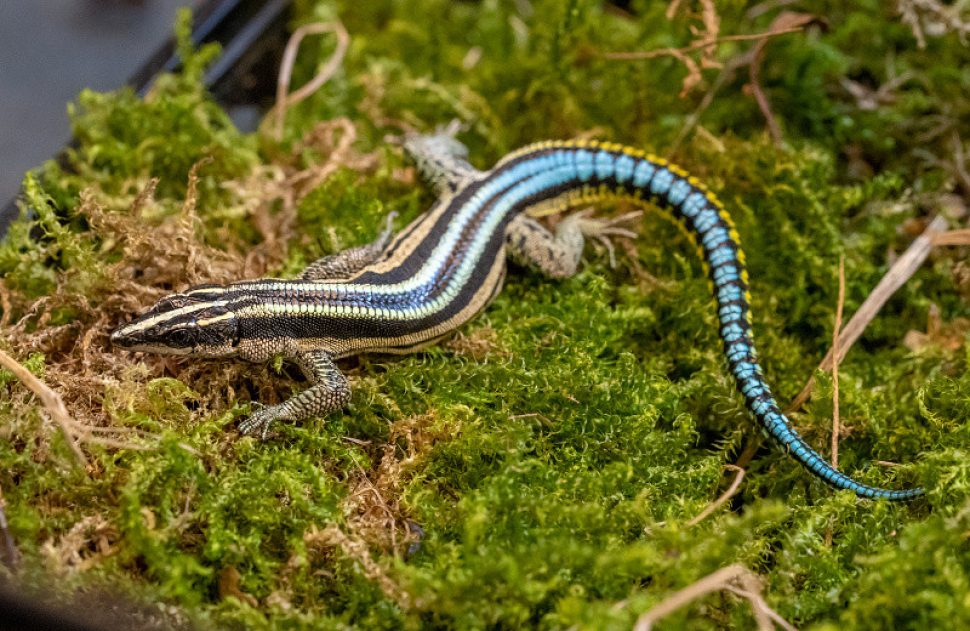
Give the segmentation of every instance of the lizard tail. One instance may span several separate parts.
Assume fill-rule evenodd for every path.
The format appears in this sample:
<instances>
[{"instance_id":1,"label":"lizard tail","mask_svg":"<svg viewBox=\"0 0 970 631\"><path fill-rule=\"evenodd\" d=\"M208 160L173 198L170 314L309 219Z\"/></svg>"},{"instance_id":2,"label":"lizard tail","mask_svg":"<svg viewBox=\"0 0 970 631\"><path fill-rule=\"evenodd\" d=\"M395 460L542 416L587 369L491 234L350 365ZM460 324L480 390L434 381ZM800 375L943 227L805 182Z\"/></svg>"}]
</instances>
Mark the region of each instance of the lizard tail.
<instances>
[{"instance_id":1,"label":"lizard tail","mask_svg":"<svg viewBox=\"0 0 970 631\"><path fill-rule=\"evenodd\" d=\"M717 303L720 334L731 373L749 408L766 434L773 439L789 454L815 476L835 488L851 490L861 497L894 501L908 501L924 493L922 488L891 490L866 485L835 469L804 441L779 408L763 376L752 338L747 272L738 234L730 217L718 199L699 182L674 165L644 157L634 169L633 184L657 197L658 204L668 206L691 234L701 251ZM655 171L648 181L637 181L636 169Z\"/></svg>"},{"instance_id":2,"label":"lizard tail","mask_svg":"<svg viewBox=\"0 0 970 631\"><path fill-rule=\"evenodd\" d=\"M861 497L903 501L910 500L924 493L922 488L892 490L868 486L833 468L797 434L778 406L763 376L752 339L747 272L737 232L730 217L715 195L694 177L664 160L635 149L616 144L587 141L550 141L526 147L506 157L495 169L526 158L540 156L553 168L565 169L574 185L560 187L561 195L547 197L529 208L529 214L537 215L603 199L618 198L640 203L652 202L670 211L682 224L699 249L710 279L717 304L720 334L731 373L749 408L765 432L816 477L835 488L851 490Z\"/></svg>"}]
</instances>

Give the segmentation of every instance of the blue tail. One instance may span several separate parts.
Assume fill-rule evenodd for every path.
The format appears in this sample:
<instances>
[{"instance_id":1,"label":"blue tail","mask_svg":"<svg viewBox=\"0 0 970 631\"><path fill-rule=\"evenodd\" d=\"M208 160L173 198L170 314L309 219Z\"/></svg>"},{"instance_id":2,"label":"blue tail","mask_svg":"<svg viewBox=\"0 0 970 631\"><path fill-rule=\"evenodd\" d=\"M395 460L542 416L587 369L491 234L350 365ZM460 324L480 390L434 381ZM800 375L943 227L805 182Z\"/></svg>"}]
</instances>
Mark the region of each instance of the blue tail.
<instances>
[{"instance_id":1,"label":"blue tail","mask_svg":"<svg viewBox=\"0 0 970 631\"><path fill-rule=\"evenodd\" d=\"M603 197L619 197L641 202L651 200L671 211L683 224L696 241L708 270L716 300L725 354L739 390L745 397L747 405L765 432L816 477L838 489L849 489L861 497L903 501L910 500L924 493L921 487L897 491L867 486L834 469L797 434L778 407L763 377L751 336L747 274L737 233L729 216L717 198L698 181L677 167L641 151L614 144L576 141L552 141L527 147L506 157L500 164L506 168L517 162L548 163L566 171L548 187L569 201L587 203ZM569 189L581 189L582 195L570 197Z\"/></svg>"}]
</instances>

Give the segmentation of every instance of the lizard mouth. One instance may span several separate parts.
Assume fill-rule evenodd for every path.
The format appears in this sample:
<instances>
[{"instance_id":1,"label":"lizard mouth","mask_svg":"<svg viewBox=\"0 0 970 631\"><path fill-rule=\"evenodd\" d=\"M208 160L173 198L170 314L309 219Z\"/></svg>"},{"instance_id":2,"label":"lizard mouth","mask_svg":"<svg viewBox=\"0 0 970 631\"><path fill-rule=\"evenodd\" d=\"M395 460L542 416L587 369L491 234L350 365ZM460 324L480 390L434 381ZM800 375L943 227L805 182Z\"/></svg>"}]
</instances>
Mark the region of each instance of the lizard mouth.
<instances>
[{"instance_id":1,"label":"lizard mouth","mask_svg":"<svg viewBox=\"0 0 970 631\"><path fill-rule=\"evenodd\" d=\"M112 332L110 336L110 341L113 346L124 348L128 348L131 344L132 341L130 333L130 325L123 325Z\"/></svg>"},{"instance_id":2,"label":"lizard mouth","mask_svg":"<svg viewBox=\"0 0 970 631\"><path fill-rule=\"evenodd\" d=\"M110 341L112 346L132 351L136 351L151 350L151 345L143 334L139 333L134 322L123 325L113 331L110 336Z\"/></svg>"},{"instance_id":3,"label":"lizard mouth","mask_svg":"<svg viewBox=\"0 0 970 631\"><path fill-rule=\"evenodd\" d=\"M112 346L134 352L142 351L151 352L162 352L168 354L180 354L181 349L177 349L165 344L160 343L156 336L152 335L151 331L140 326L140 320L136 320L118 328L111 333L110 340Z\"/></svg>"},{"instance_id":4,"label":"lizard mouth","mask_svg":"<svg viewBox=\"0 0 970 631\"><path fill-rule=\"evenodd\" d=\"M111 344L116 348L132 352L146 352L170 355L192 355L194 347L190 345L182 347L177 347L154 340L143 332L133 330L133 323L121 327L115 330L110 337Z\"/></svg>"}]
</instances>

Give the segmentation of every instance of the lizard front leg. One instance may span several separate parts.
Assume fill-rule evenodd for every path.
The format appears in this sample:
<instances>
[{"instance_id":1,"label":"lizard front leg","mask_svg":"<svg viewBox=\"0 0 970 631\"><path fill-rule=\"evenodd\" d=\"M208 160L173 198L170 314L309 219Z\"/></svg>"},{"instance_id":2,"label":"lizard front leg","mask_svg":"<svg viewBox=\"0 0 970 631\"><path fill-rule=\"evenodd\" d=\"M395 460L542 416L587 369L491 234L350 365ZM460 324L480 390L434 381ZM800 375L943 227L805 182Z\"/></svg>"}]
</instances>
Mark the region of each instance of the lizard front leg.
<instances>
[{"instance_id":1,"label":"lizard front leg","mask_svg":"<svg viewBox=\"0 0 970 631\"><path fill-rule=\"evenodd\" d=\"M366 245L350 248L337 253L320 258L305 268L297 279L304 280L312 280L316 281L342 279L348 278L368 265L375 262L385 250L390 241L393 234L392 223L397 214L393 212L387 216L387 226L374 242Z\"/></svg>"},{"instance_id":2,"label":"lizard front leg","mask_svg":"<svg viewBox=\"0 0 970 631\"><path fill-rule=\"evenodd\" d=\"M239 424L239 429L243 435L257 436L262 439L266 439L272 424L279 420L300 421L345 407L351 399L351 388L347 379L340 371L327 352L322 350L298 353L294 358L303 371L310 383L310 387L280 404L259 409L250 417Z\"/></svg>"}]
</instances>

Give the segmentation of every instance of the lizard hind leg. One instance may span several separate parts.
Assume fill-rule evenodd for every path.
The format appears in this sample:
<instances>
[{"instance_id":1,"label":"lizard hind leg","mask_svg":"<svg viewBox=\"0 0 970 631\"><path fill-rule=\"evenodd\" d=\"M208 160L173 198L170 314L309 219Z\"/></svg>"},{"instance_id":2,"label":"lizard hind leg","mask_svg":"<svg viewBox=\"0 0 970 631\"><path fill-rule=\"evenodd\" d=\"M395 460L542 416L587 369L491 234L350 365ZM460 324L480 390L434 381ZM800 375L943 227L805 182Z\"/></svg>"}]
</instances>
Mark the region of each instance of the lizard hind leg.
<instances>
[{"instance_id":1,"label":"lizard hind leg","mask_svg":"<svg viewBox=\"0 0 970 631\"><path fill-rule=\"evenodd\" d=\"M454 121L445 128L439 128L434 135L425 135L410 133L405 136L403 143L405 151L413 160L422 176L432 185L440 198L454 192L463 184L484 174L468 162L469 151L466 146L454 137L461 127Z\"/></svg>"},{"instance_id":2,"label":"lizard hind leg","mask_svg":"<svg viewBox=\"0 0 970 631\"><path fill-rule=\"evenodd\" d=\"M559 279L569 278L575 273L582 256L586 238L596 239L605 245L609 253L611 264L615 266L614 248L608 237L617 236L632 238L637 234L616 225L642 215L639 211L606 220L590 217L590 210L569 215L559 223L554 234L533 219L525 215L519 215L510 223L506 231L506 244L509 257L516 263L536 268L548 277Z\"/></svg>"}]
</instances>

